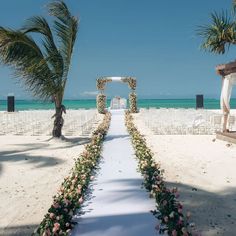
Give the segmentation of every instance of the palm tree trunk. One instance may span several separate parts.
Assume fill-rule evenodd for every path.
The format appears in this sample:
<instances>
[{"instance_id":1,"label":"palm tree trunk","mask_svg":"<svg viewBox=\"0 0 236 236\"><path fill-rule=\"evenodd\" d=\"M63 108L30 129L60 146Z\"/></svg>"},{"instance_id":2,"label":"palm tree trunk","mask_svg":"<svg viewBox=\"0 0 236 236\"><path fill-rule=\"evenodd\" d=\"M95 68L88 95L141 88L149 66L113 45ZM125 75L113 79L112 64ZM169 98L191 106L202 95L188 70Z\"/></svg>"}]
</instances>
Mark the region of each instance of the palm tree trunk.
<instances>
[{"instance_id":1,"label":"palm tree trunk","mask_svg":"<svg viewBox=\"0 0 236 236\"><path fill-rule=\"evenodd\" d=\"M54 125L52 133L53 137L57 137L57 138L61 137L62 133L62 129L64 122L64 118L63 120L62 114L63 110L61 105L60 107L56 107L56 111L55 116Z\"/></svg>"},{"instance_id":2,"label":"palm tree trunk","mask_svg":"<svg viewBox=\"0 0 236 236\"><path fill-rule=\"evenodd\" d=\"M54 121L54 125L52 133L53 137L55 137L60 138L62 134L62 129L64 122L64 120L62 116L63 112L66 113L66 110L64 105L62 105L62 100L60 94L58 94L53 96L53 100L55 104L55 115L52 117L55 117Z\"/></svg>"}]
</instances>

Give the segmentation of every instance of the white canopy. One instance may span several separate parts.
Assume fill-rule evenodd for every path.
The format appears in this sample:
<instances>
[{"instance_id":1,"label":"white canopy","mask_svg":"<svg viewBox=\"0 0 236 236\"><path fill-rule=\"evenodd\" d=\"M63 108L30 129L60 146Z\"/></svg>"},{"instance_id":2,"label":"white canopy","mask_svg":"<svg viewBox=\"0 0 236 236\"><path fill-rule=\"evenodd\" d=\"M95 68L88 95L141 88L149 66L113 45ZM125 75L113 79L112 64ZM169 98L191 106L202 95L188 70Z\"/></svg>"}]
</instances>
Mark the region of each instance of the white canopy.
<instances>
[{"instance_id":1,"label":"white canopy","mask_svg":"<svg viewBox=\"0 0 236 236\"><path fill-rule=\"evenodd\" d=\"M109 77L113 80L111 81L121 81L122 77Z\"/></svg>"},{"instance_id":2,"label":"white canopy","mask_svg":"<svg viewBox=\"0 0 236 236\"><path fill-rule=\"evenodd\" d=\"M225 105L229 112L230 108L230 99L233 85L235 85L236 83L236 73L232 73L224 77L222 86L221 95L220 104L221 102L221 109L224 110L224 105Z\"/></svg>"},{"instance_id":3,"label":"white canopy","mask_svg":"<svg viewBox=\"0 0 236 236\"><path fill-rule=\"evenodd\" d=\"M128 78L126 77L106 77L106 78L110 79L114 82L122 82L122 79Z\"/></svg>"}]
</instances>

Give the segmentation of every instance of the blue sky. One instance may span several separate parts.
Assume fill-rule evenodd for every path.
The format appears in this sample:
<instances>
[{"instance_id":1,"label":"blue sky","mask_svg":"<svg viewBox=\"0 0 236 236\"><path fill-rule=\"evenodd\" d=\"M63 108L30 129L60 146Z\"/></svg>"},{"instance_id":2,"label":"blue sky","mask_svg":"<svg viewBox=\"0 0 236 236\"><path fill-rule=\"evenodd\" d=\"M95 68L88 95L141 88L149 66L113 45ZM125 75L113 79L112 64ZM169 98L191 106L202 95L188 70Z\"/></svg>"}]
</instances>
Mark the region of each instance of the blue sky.
<instances>
[{"instance_id":1,"label":"blue sky","mask_svg":"<svg viewBox=\"0 0 236 236\"><path fill-rule=\"evenodd\" d=\"M214 55L200 50L201 39L196 34L196 27L209 22L209 15L213 10L218 12L224 9L230 9L232 0L152 0L66 0L74 15L78 16L80 20L80 26L74 52L72 64L65 95L66 99L93 98L96 91L95 81L97 77L106 75L113 76L136 76L138 84L137 92L139 97L146 98L193 98L199 93L211 98L218 98L220 94L221 80L216 74L214 69L217 64L231 61L236 59L236 47L232 47L226 55ZM33 15L47 15L45 4L50 1L44 0L2 0L0 10L0 25L5 27L18 28L23 24L24 20ZM0 64L0 99L5 98L7 94L13 92L18 99L31 98L30 92L25 91L23 84L11 78L12 71ZM107 94L111 96L118 95L127 96L129 90L125 84L112 83L107 86Z\"/></svg>"}]
</instances>

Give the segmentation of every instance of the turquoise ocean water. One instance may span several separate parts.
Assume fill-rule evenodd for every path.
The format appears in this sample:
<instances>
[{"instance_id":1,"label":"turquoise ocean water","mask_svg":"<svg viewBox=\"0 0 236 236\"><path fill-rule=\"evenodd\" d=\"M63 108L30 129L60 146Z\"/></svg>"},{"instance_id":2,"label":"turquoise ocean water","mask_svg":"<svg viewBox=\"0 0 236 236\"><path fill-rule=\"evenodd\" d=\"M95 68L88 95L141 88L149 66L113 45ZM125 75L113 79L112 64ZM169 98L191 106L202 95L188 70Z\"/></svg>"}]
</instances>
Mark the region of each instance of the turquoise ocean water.
<instances>
[{"instance_id":1,"label":"turquoise ocean water","mask_svg":"<svg viewBox=\"0 0 236 236\"><path fill-rule=\"evenodd\" d=\"M138 107L141 108L147 108L151 107L162 108L195 108L196 104L196 103L195 99L139 99L138 102ZM33 100L16 100L15 103L15 109L18 110L25 110L46 109L54 109L54 105L52 103ZM97 107L96 106L96 100L94 99L90 99L88 100L65 100L64 103L67 109L79 109L83 108L88 109ZM204 99L204 107L207 109L220 109L220 104L219 100L215 99ZM0 100L0 111L5 111L7 108L7 104L6 100ZM231 108L236 108L236 99L234 98L232 99L231 100ZM107 103L107 107L109 106L110 102L108 99Z\"/></svg>"}]
</instances>

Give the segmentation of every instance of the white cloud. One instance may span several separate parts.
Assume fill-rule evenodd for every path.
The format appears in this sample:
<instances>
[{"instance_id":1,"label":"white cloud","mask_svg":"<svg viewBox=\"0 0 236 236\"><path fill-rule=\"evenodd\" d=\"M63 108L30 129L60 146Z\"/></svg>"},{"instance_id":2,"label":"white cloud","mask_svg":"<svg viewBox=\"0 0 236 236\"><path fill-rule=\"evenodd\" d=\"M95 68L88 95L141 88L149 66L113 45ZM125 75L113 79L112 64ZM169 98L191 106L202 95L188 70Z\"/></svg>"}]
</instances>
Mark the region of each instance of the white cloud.
<instances>
[{"instance_id":1,"label":"white cloud","mask_svg":"<svg viewBox=\"0 0 236 236\"><path fill-rule=\"evenodd\" d=\"M96 96L98 93L98 91L83 91L85 92L81 93L81 96Z\"/></svg>"}]
</instances>

